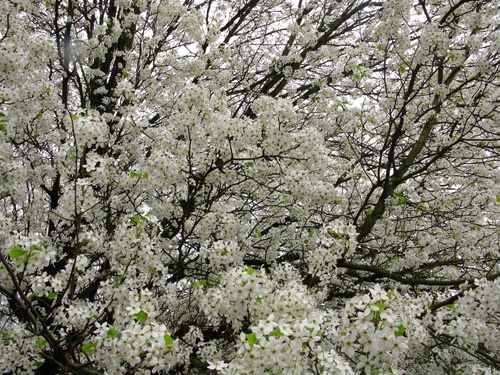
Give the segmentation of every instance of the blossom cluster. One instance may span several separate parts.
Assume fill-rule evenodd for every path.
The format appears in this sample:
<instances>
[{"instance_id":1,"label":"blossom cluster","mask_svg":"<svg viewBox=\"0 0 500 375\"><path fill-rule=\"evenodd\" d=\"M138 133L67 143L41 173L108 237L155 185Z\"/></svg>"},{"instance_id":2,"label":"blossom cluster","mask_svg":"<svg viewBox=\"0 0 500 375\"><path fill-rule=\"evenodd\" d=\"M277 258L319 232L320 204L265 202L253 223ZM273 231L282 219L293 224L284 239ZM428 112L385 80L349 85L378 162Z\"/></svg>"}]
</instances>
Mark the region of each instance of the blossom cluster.
<instances>
[{"instance_id":1,"label":"blossom cluster","mask_svg":"<svg viewBox=\"0 0 500 375\"><path fill-rule=\"evenodd\" d=\"M498 374L500 293L498 253L500 205L499 143L500 21L497 1L249 1L114 0L86 1L9 0L0 3L0 373L15 374L58 372L125 374L211 373L216 374Z\"/></svg>"}]
</instances>

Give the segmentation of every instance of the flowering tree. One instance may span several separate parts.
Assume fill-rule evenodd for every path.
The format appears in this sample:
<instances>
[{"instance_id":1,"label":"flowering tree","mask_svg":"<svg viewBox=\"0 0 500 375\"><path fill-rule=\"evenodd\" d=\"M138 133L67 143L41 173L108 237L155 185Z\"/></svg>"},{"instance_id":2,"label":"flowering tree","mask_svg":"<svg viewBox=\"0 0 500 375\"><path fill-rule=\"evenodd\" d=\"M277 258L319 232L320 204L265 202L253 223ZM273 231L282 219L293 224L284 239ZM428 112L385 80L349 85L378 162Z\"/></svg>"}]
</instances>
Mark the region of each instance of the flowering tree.
<instances>
[{"instance_id":1,"label":"flowering tree","mask_svg":"<svg viewBox=\"0 0 500 375\"><path fill-rule=\"evenodd\" d=\"M3 0L0 4L0 312L0 371L5 374L500 374L500 215L500 3L496 0L338 0Z\"/></svg>"}]
</instances>

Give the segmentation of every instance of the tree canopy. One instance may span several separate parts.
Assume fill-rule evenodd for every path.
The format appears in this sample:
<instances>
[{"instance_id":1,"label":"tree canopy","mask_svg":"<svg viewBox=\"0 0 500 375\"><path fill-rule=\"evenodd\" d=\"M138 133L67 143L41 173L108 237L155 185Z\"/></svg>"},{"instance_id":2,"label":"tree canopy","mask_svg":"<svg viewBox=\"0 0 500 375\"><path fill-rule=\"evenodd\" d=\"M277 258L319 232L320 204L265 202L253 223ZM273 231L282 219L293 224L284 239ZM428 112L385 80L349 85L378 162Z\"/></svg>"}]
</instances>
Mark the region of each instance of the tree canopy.
<instances>
[{"instance_id":1,"label":"tree canopy","mask_svg":"<svg viewBox=\"0 0 500 375\"><path fill-rule=\"evenodd\" d=\"M500 374L500 1L490 0L1 0L0 7L0 373L9 374Z\"/></svg>"}]
</instances>

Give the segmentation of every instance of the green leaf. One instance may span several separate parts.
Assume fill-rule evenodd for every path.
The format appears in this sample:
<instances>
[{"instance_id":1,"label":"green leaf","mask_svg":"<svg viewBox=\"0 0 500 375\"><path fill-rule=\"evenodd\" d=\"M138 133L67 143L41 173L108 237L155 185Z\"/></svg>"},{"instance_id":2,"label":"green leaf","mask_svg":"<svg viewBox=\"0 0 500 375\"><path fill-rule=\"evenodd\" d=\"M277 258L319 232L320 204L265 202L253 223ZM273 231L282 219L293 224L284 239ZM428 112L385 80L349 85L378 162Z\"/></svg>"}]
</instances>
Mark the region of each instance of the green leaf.
<instances>
[{"instance_id":1,"label":"green leaf","mask_svg":"<svg viewBox=\"0 0 500 375\"><path fill-rule=\"evenodd\" d=\"M30 250L34 250L38 251L42 250L42 247L37 245L31 245L30 248Z\"/></svg>"},{"instance_id":2,"label":"green leaf","mask_svg":"<svg viewBox=\"0 0 500 375\"><path fill-rule=\"evenodd\" d=\"M107 338L113 338L118 336L119 334L119 332L117 330L113 329L109 329L106 333Z\"/></svg>"},{"instance_id":3,"label":"green leaf","mask_svg":"<svg viewBox=\"0 0 500 375\"><path fill-rule=\"evenodd\" d=\"M49 292L47 296L47 297L49 300L53 300L57 298L57 293L53 292Z\"/></svg>"},{"instance_id":4,"label":"green leaf","mask_svg":"<svg viewBox=\"0 0 500 375\"><path fill-rule=\"evenodd\" d=\"M149 174L147 172L141 173L136 172L132 171L131 173L130 171L130 177L135 178L143 179L147 179L149 178Z\"/></svg>"},{"instance_id":5,"label":"green leaf","mask_svg":"<svg viewBox=\"0 0 500 375\"><path fill-rule=\"evenodd\" d=\"M225 248L221 253L222 256L224 256L228 254L228 252Z\"/></svg>"},{"instance_id":6,"label":"green leaf","mask_svg":"<svg viewBox=\"0 0 500 375\"><path fill-rule=\"evenodd\" d=\"M78 116L75 114L71 114L71 116L70 116L73 121L74 121L78 119Z\"/></svg>"},{"instance_id":7,"label":"green leaf","mask_svg":"<svg viewBox=\"0 0 500 375\"><path fill-rule=\"evenodd\" d=\"M256 272L258 271L252 268L248 268L244 270L246 271L245 272L249 275L251 276L252 275Z\"/></svg>"},{"instance_id":8,"label":"green leaf","mask_svg":"<svg viewBox=\"0 0 500 375\"><path fill-rule=\"evenodd\" d=\"M276 337L281 337L285 335L279 330L274 330L268 335Z\"/></svg>"},{"instance_id":9,"label":"green leaf","mask_svg":"<svg viewBox=\"0 0 500 375\"><path fill-rule=\"evenodd\" d=\"M427 205L424 203L419 203L418 205L418 209L421 211L427 211L428 209Z\"/></svg>"},{"instance_id":10,"label":"green leaf","mask_svg":"<svg viewBox=\"0 0 500 375\"><path fill-rule=\"evenodd\" d=\"M46 345L47 343L48 342L44 339L39 339L36 341L36 345L39 347L42 347Z\"/></svg>"},{"instance_id":11,"label":"green leaf","mask_svg":"<svg viewBox=\"0 0 500 375\"><path fill-rule=\"evenodd\" d=\"M144 323L146 322L148 318L148 314L142 310L133 316L142 323Z\"/></svg>"},{"instance_id":12,"label":"green leaf","mask_svg":"<svg viewBox=\"0 0 500 375\"><path fill-rule=\"evenodd\" d=\"M456 310L456 306L452 303L453 304L448 304L444 306L450 310L454 311Z\"/></svg>"},{"instance_id":13,"label":"green leaf","mask_svg":"<svg viewBox=\"0 0 500 375\"><path fill-rule=\"evenodd\" d=\"M247 162L246 165L248 167L254 167L254 162Z\"/></svg>"},{"instance_id":14,"label":"green leaf","mask_svg":"<svg viewBox=\"0 0 500 375\"><path fill-rule=\"evenodd\" d=\"M254 344L258 344L259 342L258 338L257 338L255 333L248 333L250 334L245 334L245 335L250 346L253 346Z\"/></svg>"},{"instance_id":15,"label":"green leaf","mask_svg":"<svg viewBox=\"0 0 500 375\"><path fill-rule=\"evenodd\" d=\"M201 287L205 285L206 284L206 280L199 280L195 282L191 285L195 288Z\"/></svg>"},{"instance_id":16,"label":"green leaf","mask_svg":"<svg viewBox=\"0 0 500 375\"><path fill-rule=\"evenodd\" d=\"M89 353L91 349L96 347L98 345L95 343L91 343L93 342L82 345L82 351L87 354Z\"/></svg>"},{"instance_id":17,"label":"green leaf","mask_svg":"<svg viewBox=\"0 0 500 375\"><path fill-rule=\"evenodd\" d=\"M401 65L400 64L399 69L400 74L404 74L406 71L406 69L404 65Z\"/></svg>"},{"instance_id":18,"label":"green leaf","mask_svg":"<svg viewBox=\"0 0 500 375\"><path fill-rule=\"evenodd\" d=\"M410 200L407 197L399 193L394 193L394 196L397 200L399 204L404 204L408 202Z\"/></svg>"},{"instance_id":19,"label":"green leaf","mask_svg":"<svg viewBox=\"0 0 500 375\"><path fill-rule=\"evenodd\" d=\"M52 3L48 0L45 1L45 6L48 8L50 8L51 4Z\"/></svg>"},{"instance_id":20,"label":"green leaf","mask_svg":"<svg viewBox=\"0 0 500 375\"><path fill-rule=\"evenodd\" d=\"M16 259L19 258L23 256L27 253L27 250L25 250L19 247L14 247L9 250L9 255L12 259Z\"/></svg>"},{"instance_id":21,"label":"green leaf","mask_svg":"<svg viewBox=\"0 0 500 375\"><path fill-rule=\"evenodd\" d=\"M168 346L172 346L174 345L174 341L172 337L167 333L166 333L163 338L164 338L165 345Z\"/></svg>"},{"instance_id":22,"label":"green leaf","mask_svg":"<svg viewBox=\"0 0 500 375\"><path fill-rule=\"evenodd\" d=\"M497 203L500 203L500 194L497 194L496 199Z\"/></svg>"},{"instance_id":23,"label":"green leaf","mask_svg":"<svg viewBox=\"0 0 500 375\"><path fill-rule=\"evenodd\" d=\"M4 133L5 134L7 134L7 131L5 123L3 122L4 121L0 122L0 131Z\"/></svg>"},{"instance_id":24,"label":"green leaf","mask_svg":"<svg viewBox=\"0 0 500 375\"><path fill-rule=\"evenodd\" d=\"M403 336L405 334L406 328L404 325L399 325L397 331L395 331L395 336L398 337Z\"/></svg>"},{"instance_id":25,"label":"green leaf","mask_svg":"<svg viewBox=\"0 0 500 375\"><path fill-rule=\"evenodd\" d=\"M3 341L4 340L11 341L12 343L16 343L16 340L13 338L8 336L10 335L6 334L8 333L2 332L1 336Z\"/></svg>"},{"instance_id":26,"label":"green leaf","mask_svg":"<svg viewBox=\"0 0 500 375\"><path fill-rule=\"evenodd\" d=\"M373 304L380 309L378 310L383 310L388 306L385 303L381 302Z\"/></svg>"},{"instance_id":27,"label":"green leaf","mask_svg":"<svg viewBox=\"0 0 500 375\"><path fill-rule=\"evenodd\" d=\"M42 361L36 361L34 364L36 368L39 368L46 362Z\"/></svg>"}]
</instances>

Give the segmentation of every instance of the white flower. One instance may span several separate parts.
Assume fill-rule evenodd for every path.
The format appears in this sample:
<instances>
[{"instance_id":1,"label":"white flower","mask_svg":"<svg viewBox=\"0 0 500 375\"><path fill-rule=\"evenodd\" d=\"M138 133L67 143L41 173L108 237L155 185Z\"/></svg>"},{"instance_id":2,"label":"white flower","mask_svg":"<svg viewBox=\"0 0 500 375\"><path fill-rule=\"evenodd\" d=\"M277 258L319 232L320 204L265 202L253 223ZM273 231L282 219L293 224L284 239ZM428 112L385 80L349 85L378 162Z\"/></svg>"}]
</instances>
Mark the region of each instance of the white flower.
<instances>
[{"instance_id":1,"label":"white flower","mask_svg":"<svg viewBox=\"0 0 500 375\"><path fill-rule=\"evenodd\" d=\"M370 374L371 372L371 368L373 364L372 360L364 355L362 355L359 357L359 361L355 368L359 369L364 368L366 374Z\"/></svg>"},{"instance_id":2,"label":"white flower","mask_svg":"<svg viewBox=\"0 0 500 375\"><path fill-rule=\"evenodd\" d=\"M223 361L213 361L215 362L208 361L209 364L208 369L214 371L222 370L230 365L228 365L228 364Z\"/></svg>"},{"instance_id":3,"label":"white flower","mask_svg":"<svg viewBox=\"0 0 500 375\"><path fill-rule=\"evenodd\" d=\"M278 325L274 320L274 314L270 314L266 320L260 320L258 324L258 329L259 327L263 334L267 335L271 333Z\"/></svg>"},{"instance_id":4,"label":"white flower","mask_svg":"<svg viewBox=\"0 0 500 375\"><path fill-rule=\"evenodd\" d=\"M381 288L380 284L375 284L372 289L371 287L369 290L374 300L385 300L389 299L389 298L386 292Z\"/></svg>"}]
</instances>

